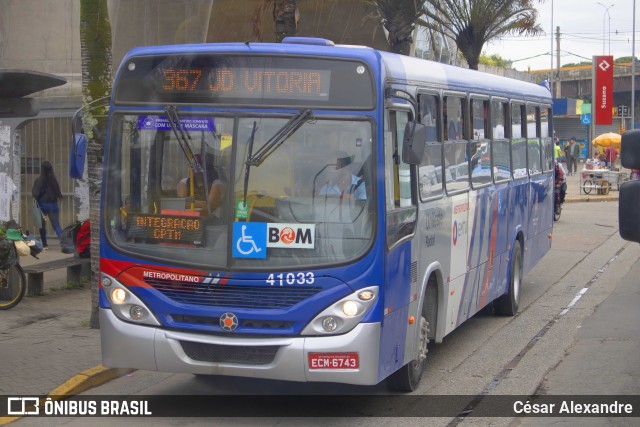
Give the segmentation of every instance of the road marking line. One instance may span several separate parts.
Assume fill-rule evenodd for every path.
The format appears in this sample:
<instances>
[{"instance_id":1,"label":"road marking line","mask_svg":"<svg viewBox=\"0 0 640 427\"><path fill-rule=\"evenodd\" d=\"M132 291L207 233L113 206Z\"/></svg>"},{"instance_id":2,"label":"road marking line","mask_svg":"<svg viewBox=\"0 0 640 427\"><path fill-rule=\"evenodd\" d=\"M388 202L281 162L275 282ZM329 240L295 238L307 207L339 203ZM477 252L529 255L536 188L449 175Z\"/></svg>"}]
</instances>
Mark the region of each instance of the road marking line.
<instances>
[{"instance_id":1,"label":"road marking line","mask_svg":"<svg viewBox=\"0 0 640 427\"><path fill-rule=\"evenodd\" d=\"M576 296L568 305L568 306L559 313L559 316L562 316L568 313L571 308L577 303L588 290L589 289L585 287L580 290L580 291Z\"/></svg>"}]
</instances>

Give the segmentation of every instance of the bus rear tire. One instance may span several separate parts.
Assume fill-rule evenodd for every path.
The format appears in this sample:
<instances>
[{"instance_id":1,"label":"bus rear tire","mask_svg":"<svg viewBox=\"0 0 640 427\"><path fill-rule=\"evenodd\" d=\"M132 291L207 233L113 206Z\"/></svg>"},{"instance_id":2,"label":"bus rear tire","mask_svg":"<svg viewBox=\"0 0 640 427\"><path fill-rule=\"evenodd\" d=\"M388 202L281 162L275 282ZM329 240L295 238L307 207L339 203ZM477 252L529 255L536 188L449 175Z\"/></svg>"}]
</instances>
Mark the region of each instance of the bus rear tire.
<instances>
[{"instance_id":1,"label":"bus rear tire","mask_svg":"<svg viewBox=\"0 0 640 427\"><path fill-rule=\"evenodd\" d=\"M419 340L420 352L417 359L413 360L395 372L389 377L388 386L390 390L401 392L414 392L418 387L426 365L426 359L428 339L428 322L422 313L420 320L420 336Z\"/></svg>"},{"instance_id":2,"label":"bus rear tire","mask_svg":"<svg viewBox=\"0 0 640 427\"><path fill-rule=\"evenodd\" d=\"M515 240L510 265L510 281L507 293L496 299L493 304L495 314L503 316L514 316L518 311L520 299L520 289L523 275L522 264L522 257L521 244L519 240Z\"/></svg>"}]
</instances>

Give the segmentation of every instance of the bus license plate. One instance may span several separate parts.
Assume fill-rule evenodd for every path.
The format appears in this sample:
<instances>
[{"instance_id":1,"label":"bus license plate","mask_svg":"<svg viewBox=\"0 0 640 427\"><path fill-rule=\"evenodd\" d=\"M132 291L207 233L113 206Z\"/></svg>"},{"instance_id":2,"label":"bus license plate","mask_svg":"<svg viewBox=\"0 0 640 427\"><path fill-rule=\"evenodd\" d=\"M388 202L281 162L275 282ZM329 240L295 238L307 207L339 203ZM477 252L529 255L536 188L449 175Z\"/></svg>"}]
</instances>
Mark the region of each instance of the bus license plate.
<instances>
[{"instance_id":1,"label":"bus license plate","mask_svg":"<svg viewBox=\"0 0 640 427\"><path fill-rule=\"evenodd\" d=\"M359 357L358 353L309 353L308 357L309 369L313 370L320 369L359 369Z\"/></svg>"}]
</instances>

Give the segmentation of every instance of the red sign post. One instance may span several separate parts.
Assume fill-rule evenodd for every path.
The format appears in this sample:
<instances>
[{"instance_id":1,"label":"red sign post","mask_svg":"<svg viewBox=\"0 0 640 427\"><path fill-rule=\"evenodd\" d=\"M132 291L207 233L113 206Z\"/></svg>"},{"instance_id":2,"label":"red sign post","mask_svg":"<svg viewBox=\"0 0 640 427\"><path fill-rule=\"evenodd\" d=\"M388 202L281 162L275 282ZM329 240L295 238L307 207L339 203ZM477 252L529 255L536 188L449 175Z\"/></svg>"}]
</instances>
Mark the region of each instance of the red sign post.
<instances>
[{"instance_id":1,"label":"red sign post","mask_svg":"<svg viewBox=\"0 0 640 427\"><path fill-rule=\"evenodd\" d=\"M594 83L593 110L595 114L595 124L602 125L612 125L613 93L613 56L595 56L593 64L594 69L593 73L595 82Z\"/></svg>"}]
</instances>

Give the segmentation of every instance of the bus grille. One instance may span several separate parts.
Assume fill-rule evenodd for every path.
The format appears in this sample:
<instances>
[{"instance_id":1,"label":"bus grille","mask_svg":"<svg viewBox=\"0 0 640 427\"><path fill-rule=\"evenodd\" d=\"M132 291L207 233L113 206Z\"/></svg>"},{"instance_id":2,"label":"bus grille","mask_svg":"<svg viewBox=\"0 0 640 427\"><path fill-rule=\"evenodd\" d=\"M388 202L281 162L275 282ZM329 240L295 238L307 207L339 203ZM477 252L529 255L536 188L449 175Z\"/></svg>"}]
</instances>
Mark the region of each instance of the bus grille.
<instances>
[{"instance_id":1,"label":"bus grille","mask_svg":"<svg viewBox=\"0 0 640 427\"><path fill-rule=\"evenodd\" d=\"M267 365L273 361L280 346L231 346L211 344L187 341L180 341L183 350L188 357L194 360L202 362L219 363L227 363L247 365Z\"/></svg>"},{"instance_id":2,"label":"bus grille","mask_svg":"<svg viewBox=\"0 0 640 427\"><path fill-rule=\"evenodd\" d=\"M200 283L196 284L190 283L171 282L156 280L148 280L147 283L166 296L177 302L188 304L211 306L218 306L238 308L277 309L287 308L313 296L323 289L319 287L275 287L226 285Z\"/></svg>"}]
</instances>

